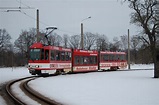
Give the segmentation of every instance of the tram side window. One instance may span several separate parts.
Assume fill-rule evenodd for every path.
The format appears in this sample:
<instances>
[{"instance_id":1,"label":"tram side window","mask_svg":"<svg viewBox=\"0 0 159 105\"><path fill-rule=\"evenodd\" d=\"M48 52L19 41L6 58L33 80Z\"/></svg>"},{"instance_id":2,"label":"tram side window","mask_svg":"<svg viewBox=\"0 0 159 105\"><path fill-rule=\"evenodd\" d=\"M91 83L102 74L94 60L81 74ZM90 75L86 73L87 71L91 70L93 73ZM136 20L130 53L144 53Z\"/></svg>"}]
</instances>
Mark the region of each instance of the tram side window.
<instances>
[{"instance_id":1,"label":"tram side window","mask_svg":"<svg viewBox=\"0 0 159 105\"><path fill-rule=\"evenodd\" d=\"M119 60L119 55L117 55L119 54L115 55L115 60Z\"/></svg>"},{"instance_id":2,"label":"tram side window","mask_svg":"<svg viewBox=\"0 0 159 105\"><path fill-rule=\"evenodd\" d=\"M89 60L88 57L84 57L83 62L83 64L89 64Z\"/></svg>"},{"instance_id":3,"label":"tram side window","mask_svg":"<svg viewBox=\"0 0 159 105\"><path fill-rule=\"evenodd\" d=\"M90 64L96 64L97 62L97 57L95 56L91 56L89 59Z\"/></svg>"},{"instance_id":4,"label":"tram side window","mask_svg":"<svg viewBox=\"0 0 159 105\"><path fill-rule=\"evenodd\" d=\"M49 60L49 50L45 50L45 60Z\"/></svg>"},{"instance_id":5,"label":"tram side window","mask_svg":"<svg viewBox=\"0 0 159 105\"><path fill-rule=\"evenodd\" d=\"M75 56L75 62L74 60L75 65L81 64L80 63L80 57L79 56Z\"/></svg>"},{"instance_id":6,"label":"tram side window","mask_svg":"<svg viewBox=\"0 0 159 105\"><path fill-rule=\"evenodd\" d=\"M94 59L91 55L91 57L89 57L90 64L94 64Z\"/></svg>"},{"instance_id":7,"label":"tram side window","mask_svg":"<svg viewBox=\"0 0 159 105\"><path fill-rule=\"evenodd\" d=\"M51 53L51 60L55 60L55 51L52 50Z\"/></svg>"},{"instance_id":8,"label":"tram side window","mask_svg":"<svg viewBox=\"0 0 159 105\"><path fill-rule=\"evenodd\" d=\"M94 63L92 64L97 64L97 56L95 56L93 57Z\"/></svg>"},{"instance_id":9,"label":"tram side window","mask_svg":"<svg viewBox=\"0 0 159 105\"><path fill-rule=\"evenodd\" d=\"M44 49L42 49L41 52L41 59L44 60Z\"/></svg>"},{"instance_id":10,"label":"tram side window","mask_svg":"<svg viewBox=\"0 0 159 105\"><path fill-rule=\"evenodd\" d=\"M123 60L126 60L126 55L123 55Z\"/></svg>"},{"instance_id":11,"label":"tram side window","mask_svg":"<svg viewBox=\"0 0 159 105\"><path fill-rule=\"evenodd\" d=\"M56 60L58 60L59 62L60 58L60 54L61 56L60 51L56 51Z\"/></svg>"},{"instance_id":12,"label":"tram side window","mask_svg":"<svg viewBox=\"0 0 159 105\"><path fill-rule=\"evenodd\" d=\"M84 64L84 57L82 56L80 56L80 64Z\"/></svg>"},{"instance_id":13,"label":"tram side window","mask_svg":"<svg viewBox=\"0 0 159 105\"><path fill-rule=\"evenodd\" d=\"M110 59L108 60L112 61L113 59L113 57L110 53L109 57Z\"/></svg>"},{"instance_id":14,"label":"tram side window","mask_svg":"<svg viewBox=\"0 0 159 105\"><path fill-rule=\"evenodd\" d=\"M121 62L122 58L122 55L119 55L119 59Z\"/></svg>"},{"instance_id":15,"label":"tram side window","mask_svg":"<svg viewBox=\"0 0 159 105\"><path fill-rule=\"evenodd\" d=\"M103 57L104 62L105 61L108 61L109 59L109 57L106 53Z\"/></svg>"},{"instance_id":16,"label":"tram side window","mask_svg":"<svg viewBox=\"0 0 159 105\"><path fill-rule=\"evenodd\" d=\"M70 61L71 59L71 53L69 52L65 52L66 60L66 61Z\"/></svg>"},{"instance_id":17,"label":"tram side window","mask_svg":"<svg viewBox=\"0 0 159 105\"><path fill-rule=\"evenodd\" d=\"M65 52L61 52L61 60L64 61L65 61Z\"/></svg>"},{"instance_id":18,"label":"tram side window","mask_svg":"<svg viewBox=\"0 0 159 105\"><path fill-rule=\"evenodd\" d=\"M101 59L100 57L101 61L104 61L104 55L101 55Z\"/></svg>"},{"instance_id":19,"label":"tram side window","mask_svg":"<svg viewBox=\"0 0 159 105\"><path fill-rule=\"evenodd\" d=\"M113 59L111 60L115 61L116 59L116 55L112 55Z\"/></svg>"},{"instance_id":20,"label":"tram side window","mask_svg":"<svg viewBox=\"0 0 159 105\"><path fill-rule=\"evenodd\" d=\"M125 55L121 55L121 60L126 60L126 56Z\"/></svg>"}]
</instances>

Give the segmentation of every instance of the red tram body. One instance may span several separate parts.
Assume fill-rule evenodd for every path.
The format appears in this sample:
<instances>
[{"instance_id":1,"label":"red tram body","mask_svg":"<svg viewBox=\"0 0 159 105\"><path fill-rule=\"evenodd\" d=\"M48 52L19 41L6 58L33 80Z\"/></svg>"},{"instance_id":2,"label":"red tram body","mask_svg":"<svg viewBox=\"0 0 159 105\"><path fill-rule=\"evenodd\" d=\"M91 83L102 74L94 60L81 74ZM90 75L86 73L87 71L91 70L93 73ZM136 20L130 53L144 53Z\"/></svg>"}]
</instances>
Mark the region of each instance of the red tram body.
<instances>
[{"instance_id":1,"label":"red tram body","mask_svg":"<svg viewBox=\"0 0 159 105\"><path fill-rule=\"evenodd\" d=\"M60 47L52 46L45 46L40 43L34 43L30 48L30 56L28 68L30 73L33 74L42 74L46 73L51 74L55 72L55 70L59 71L63 71L67 72L71 70L72 65L71 60L72 62L71 55L71 49L64 48Z\"/></svg>"},{"instance_id":2,"label":"red tram body","mask_svg":"<svg viewBox=\"0 0 159 105\"><path fill-rule=\"evenodd\" d=\"M81 72L90 71L94 71L98 70L98 53L97 51L93 51L85 50L84 50L77 49L73 50L73 55L72 53L73 57L72 55L73 60L72 65L73 63L73 72Z\"/></svg>"},{"instance_id":3,"label":"red tram body","mask_svg":"<svg viewBox=\"0 0 159 105\"><path fill-rule=\"evenodd\" d=\"M74 49L67 48L52 46L46 46L41 43L35 43L31 46L30 47L30 55L28 67L29 72L33 75L50 74L52 74L56 72L61 72L65 73L72 72L86 72L90 71L107 70L111 70L122 69L126 67L127 67L126 54L125 52L118 52L100 51L101 52L95 51L86 50Z\"/></svg>"},{"instance_id":4,"label":"red tram body","mask_svg":"<svg viewBox=\"0 0 159 105\"><path fill-rule=\"evenodd\" d=\"M116 52L104 51L100 51L100 65L99 63L100 67L99 69L102 70L112 70L121 69L125 69L127 67L126 54L125 52Z\"/></svg>"}]
</instances>

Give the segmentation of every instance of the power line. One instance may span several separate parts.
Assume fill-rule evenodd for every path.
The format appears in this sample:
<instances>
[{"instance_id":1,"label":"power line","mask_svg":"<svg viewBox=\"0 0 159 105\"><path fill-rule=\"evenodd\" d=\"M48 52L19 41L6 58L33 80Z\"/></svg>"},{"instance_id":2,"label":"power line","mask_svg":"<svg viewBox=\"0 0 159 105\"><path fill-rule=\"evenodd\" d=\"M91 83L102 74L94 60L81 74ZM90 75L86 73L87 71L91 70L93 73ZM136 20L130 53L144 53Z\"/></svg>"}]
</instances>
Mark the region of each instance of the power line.
<instances>
[{"instance_id":1,"label":"power line","mask_svg":"<svg viewBox=\"0 0 159 105\"><path fill-rule=\"evenodd\" d=\"M60 29L57 30L59 31L69 33L77 35L79 35L79 33L69 31Z\"/></svg>"},{"instance_id":2,"label":"power line","mask_svg":"<svg viewBox=\"0 0 159 105\"><path fill-rule=\"evenodd\" d=\"M29 15L25 12L23 11L19 11L22 13L32 19L36 21L37 19ZM49 25L41 21L39 21L40 23L46 26L50 26Z\"/></svg>"},{"instance_id":3,"label":"power line","mask_svg":"<svg viewBox=\"0 0 159 105\"><path fill-rule=\"evenodd\" d=\"M26 7L0 7L0 9L36 9L33 7L28 7L30 8Z\"/></svg>"},{"instance_id":4,"label":"power line","mask_svg":"<svg viewBox=\"0 0 159 105\"><path fill-rule=\"evenodd\" d=\"M33 8L21 2L21 0L19 1L20 0L16 0L19 4L20 2L20 6L21 8L21 4L27 7L28 8ZM34 7L34 9L35 9L35 8Z\"/></svg>"},{"instance_id":5,"label":"power line","mask_svg":"<svg viewBox=\"0 0 159 105\"><path fill-rule=\"evenodd\" d=\"M0 9L6 9L6 11L0 11L1 12L19 12L34 20L36 21L37 19L34 17L28 14L21 9L37 9L33 7L31 7L27 5L22 2L20 1L22 0L16 0L16 2L20 3L20 6L18 7L0 7ZM73 34L78 35L79 33L69 31L60 29L57 30L59 31ZM49 26L49 25L41 21L39 21L39 23L45 25L45 26ZM25 6L26 7L22 7L21 5Z\"/></svg>"}]
</instances>

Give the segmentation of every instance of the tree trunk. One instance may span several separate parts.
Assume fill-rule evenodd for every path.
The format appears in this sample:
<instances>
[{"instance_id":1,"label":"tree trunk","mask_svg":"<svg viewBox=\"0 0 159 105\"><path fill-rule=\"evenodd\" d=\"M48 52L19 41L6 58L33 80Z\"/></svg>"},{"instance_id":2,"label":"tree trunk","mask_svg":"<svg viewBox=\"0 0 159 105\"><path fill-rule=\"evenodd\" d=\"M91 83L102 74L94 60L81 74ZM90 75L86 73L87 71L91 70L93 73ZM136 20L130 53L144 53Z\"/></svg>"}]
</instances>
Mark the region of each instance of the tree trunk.
<instances>
[{"instance_id":1,"label":"tree trunk","mask_svg":"<svg viewBox=\"0 0 159 105\"><path fill-rule=\"evenodd\" d=\"M154 57L155 57L154 60L154 78L159 78L159 50L156 50L156 53Z\"/></svg>"}]
</instances>

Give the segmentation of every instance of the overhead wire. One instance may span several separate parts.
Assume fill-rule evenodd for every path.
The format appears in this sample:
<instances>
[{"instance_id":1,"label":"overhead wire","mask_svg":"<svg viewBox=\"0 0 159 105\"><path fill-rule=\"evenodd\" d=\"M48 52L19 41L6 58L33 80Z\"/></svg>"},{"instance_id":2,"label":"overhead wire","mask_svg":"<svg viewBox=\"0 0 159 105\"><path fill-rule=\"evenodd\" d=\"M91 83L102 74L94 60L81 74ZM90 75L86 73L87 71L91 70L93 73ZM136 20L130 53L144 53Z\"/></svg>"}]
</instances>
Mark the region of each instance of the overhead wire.
<instances>
[{"instance_id":1,"label":"overhead wire","mask_svg":"<svg viewBox=\"0 0 159 105\"><path fill-rule=\"evenodd\" d=\"M21 8L21 4L29 8L33 8L21 2L21 0L19 1L20 0L16 0L19 4L20 2L20 6Z\"/></svg>"},{"instance_id":2,"label":"overhead wire","mask_svg":"<svg viewBox=\"0 0 159 105\"><path fill-rule=\"evenodd\" d=\"M20 1L22 0L16 0L16 2L20 3L20 7L19 8L21 13L32 19L36 21L37 19L34 17L30 15L23 11L22 10L21 5L23 5L27 7L29 9L36 9L34 8L33 8L27 5L22 2ZM56 29L59 31L64 32L75 35L79 35L79 33L74 32L65 30L58 28ZM50 26L44 22L39 20L39 23L45 25L46 26Z\"/></svg>"},{"instance_id":3,"label":"overhead wire","mask_svg":"<svg viewBox=\"0 0 159 105\"><path fill-rule=\"evenodd\" d=\"M29 15L25 12L21 10L20 12L32 19L36 21L37 19L36 18ZM39 20L39 24L40 23L46 26L50 26L49 25Z\"/></svg>"}]
</instances>

